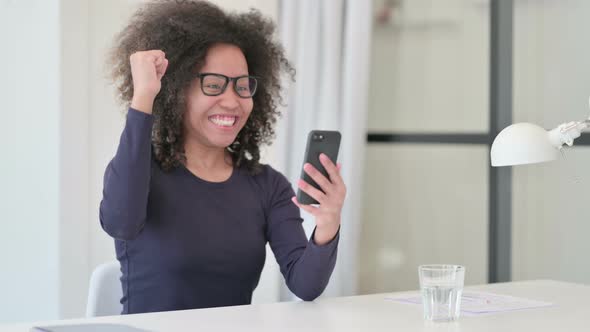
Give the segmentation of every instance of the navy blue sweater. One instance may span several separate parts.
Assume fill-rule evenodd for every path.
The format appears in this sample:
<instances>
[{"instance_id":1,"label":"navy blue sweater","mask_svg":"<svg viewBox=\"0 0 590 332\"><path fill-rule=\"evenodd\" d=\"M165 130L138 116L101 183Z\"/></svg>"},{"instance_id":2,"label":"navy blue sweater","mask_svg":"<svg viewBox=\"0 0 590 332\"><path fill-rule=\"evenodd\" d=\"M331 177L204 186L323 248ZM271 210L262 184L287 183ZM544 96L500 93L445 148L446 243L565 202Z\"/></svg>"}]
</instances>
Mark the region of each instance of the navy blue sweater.
<instances>
[{"instance_id":1,"label":"navy blue sweater","mask_svg":"<svg viewBox=\"0 0 590 332\"><path fill-rule=\"evenodd\" d=\"M287 285L292 292L304 300L312 300L322 293L328 282L336 261L338 236L328 244L320 246L307 239L303 229L299 210L291 201L294 192L287 179L268 165L264 165L261 174L251 175L243 169L235 168L229 179L223 182L213 183L200 179L183 166L164 172L153 159L151 141L153 117L130 108L116 155L107 167L104 178L103 200L100 205L100 221L104 230L114 238L117 258L121 264L124 314L247 304L251 303L252 294L258 283L265 259L265 244L270 244Z\"/></svg>"}]
</instances>

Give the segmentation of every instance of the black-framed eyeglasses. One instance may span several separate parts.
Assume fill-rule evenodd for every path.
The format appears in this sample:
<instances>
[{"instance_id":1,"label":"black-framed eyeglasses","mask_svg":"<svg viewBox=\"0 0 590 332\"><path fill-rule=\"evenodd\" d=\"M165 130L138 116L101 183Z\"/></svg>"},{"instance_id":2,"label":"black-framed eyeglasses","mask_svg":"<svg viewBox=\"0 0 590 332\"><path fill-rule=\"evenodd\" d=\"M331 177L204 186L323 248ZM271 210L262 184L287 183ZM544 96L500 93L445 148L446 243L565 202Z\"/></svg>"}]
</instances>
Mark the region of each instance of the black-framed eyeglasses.
<instances>
[{"instance_id":1,"label":"black-framed eyeglasses","mask_svg":"<svg viewBox=\"0 0 590 332\"><path fill-rule=\"evenodd\" d=\"M200 73L196 76L200 78L201 91L208 96L217 96L224 93L230 81L233 82L233 87L238 96L242 98L252 98L257 90L258 80L255 76L249 76L247 75L235 77L229 77L221 74L213 73Z\"/></svg>"}]
</instances>

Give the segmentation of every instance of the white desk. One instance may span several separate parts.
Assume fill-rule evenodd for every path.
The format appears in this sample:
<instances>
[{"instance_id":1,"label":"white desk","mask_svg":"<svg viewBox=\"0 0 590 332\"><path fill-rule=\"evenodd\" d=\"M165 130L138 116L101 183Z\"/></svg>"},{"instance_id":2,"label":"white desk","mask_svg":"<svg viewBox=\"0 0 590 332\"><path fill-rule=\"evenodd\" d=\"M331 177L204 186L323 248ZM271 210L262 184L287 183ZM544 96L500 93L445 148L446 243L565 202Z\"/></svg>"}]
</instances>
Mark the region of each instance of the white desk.
<instances>
[{"instance_id":1,"label":"white desk","mask_svg":"<svg viewBox=\"0 0 590 332\"><path fill-rule=\"evenodd\" d=\"M467 290L479 290L543 301L552 302L553 306L549 307L501 313L487 316L469 317L461 317L459 321L451 323L425 323L422 318L422 308L418 305L407 304L383 300L388 294L379 294L362 296L321 299L315 302L292 302L269 304L168 312L71 320L54 322L50 324L110 323L120 323L151 331L229 331L233 332L250 331L339 331L427 331L464 332L475 331L479 332L518 331L532 332L555 331L559 332L590 331L590 286L553 281L526 281L471 287ZM25 324L0 327L0 332L28 332L32 325L50 325L49 323Z\"/></svg>"}]
</instances>

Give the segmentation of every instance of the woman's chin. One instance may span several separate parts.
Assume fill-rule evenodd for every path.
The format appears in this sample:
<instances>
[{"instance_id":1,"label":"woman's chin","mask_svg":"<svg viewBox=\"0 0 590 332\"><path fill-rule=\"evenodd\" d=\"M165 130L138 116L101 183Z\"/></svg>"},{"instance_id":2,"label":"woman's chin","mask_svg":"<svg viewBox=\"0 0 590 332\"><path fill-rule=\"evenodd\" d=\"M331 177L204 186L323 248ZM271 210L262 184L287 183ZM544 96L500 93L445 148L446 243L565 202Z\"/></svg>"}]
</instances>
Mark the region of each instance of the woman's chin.
<instances>
[{"instance_id":1,"label":"woman's chin","mask_svg":"<svg viewBox=\"0 0 590 332\"><path fill-rule=\"evenodd\" d=\"M232 138L224 138L220 139L220 138L215 139L211 139L209 140L212 146L224 149L228 147L235 141L235 137L230 137Z\"/></svg>"}]
</instances>

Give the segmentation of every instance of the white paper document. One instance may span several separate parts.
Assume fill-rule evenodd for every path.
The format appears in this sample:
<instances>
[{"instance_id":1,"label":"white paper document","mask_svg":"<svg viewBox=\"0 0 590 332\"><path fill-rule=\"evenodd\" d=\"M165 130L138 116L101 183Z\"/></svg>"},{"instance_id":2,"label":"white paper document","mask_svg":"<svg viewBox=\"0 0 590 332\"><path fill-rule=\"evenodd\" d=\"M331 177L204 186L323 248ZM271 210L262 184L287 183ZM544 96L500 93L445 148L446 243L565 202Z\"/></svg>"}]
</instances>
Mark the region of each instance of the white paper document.
<instances>
[{"instance_id":1,"label":"white paper document","mask_svg":"<svg viewBox=\"0 0 590 332\"><path fill-rule=\"evenodd\" d=\"M472 316L492 314L494 313L530 309L552 306L552 303L533 300L505 295L484 292L464 291L462 295L461 304L461 316ZM386 297L386 300L412 304L421 305L422 299L420 294L415 295L395 296Z\"/></svg>"}]
</instances>

